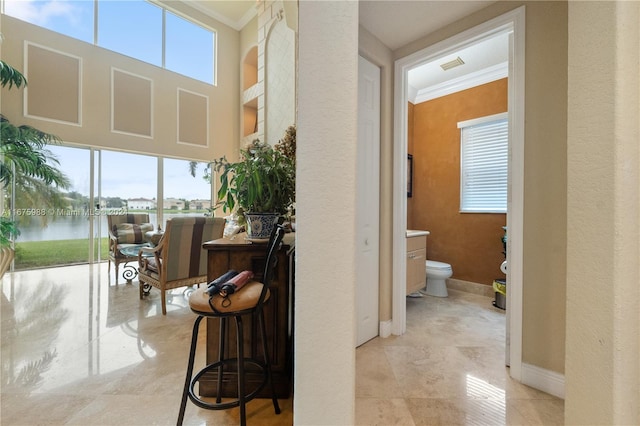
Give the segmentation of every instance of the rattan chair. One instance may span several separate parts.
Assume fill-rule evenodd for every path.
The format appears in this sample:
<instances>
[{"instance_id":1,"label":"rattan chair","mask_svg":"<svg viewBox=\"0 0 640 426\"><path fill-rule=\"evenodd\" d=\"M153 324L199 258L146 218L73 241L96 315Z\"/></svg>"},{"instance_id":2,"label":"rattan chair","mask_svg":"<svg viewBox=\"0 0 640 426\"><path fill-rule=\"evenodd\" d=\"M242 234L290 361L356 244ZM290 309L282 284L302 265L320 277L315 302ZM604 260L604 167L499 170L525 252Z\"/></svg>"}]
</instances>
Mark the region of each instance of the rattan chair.
<instances>
[{"instance_id":1,"label":"rattan chair","mask_svg":"<svg viewBox=\"0 0 640 426\"><path fill-rule=\"evenodd\" d=\"M111 263L114 262L116 282L118 278L119 264L137 260L137 256L128 256L122 253L120 249L144 243L144 233L153 229L153 225L149 221L149 213L135 213L130 214L107 215L109 242L108 272L110 272Z\"/></svg>"},{"instance_id":2,"label":"rattan chair","mask_svg":"<svg viewBox=\"0 0 640 426\"><path fill-rule=\"evenodd\" d=\"M246 424L246 403L255 398L266 385L270 386L271 397L276 415L281 413L273 382L263 306L268 301L270 294L269 288L277 261L277 252L280 248L285 231L281 225L277 225L266 247L267 251L262 282L250 281L236 292L224 298L218 294L210 296L206 288L199 288L189 297L189 304L192 311L198 315L194 323L187 371L177 424L182 426L188 398L201 409L222 410L239 406L241 426ZM216 318L220 320L219 349L219 360L209 364L193 375L194 362L198 337L199 325L204 318ZM245 356L245 343L242 317L247 317L252 321L257 321L257 324L252 323L250 328L260 334L262 344L263 362ZM217 370L217 389L215 402L208 402L195 393L194 387L204 375ZM224 369L229 366L236 366L237 382L237 399L222 401L222 386ZM263 379L255 389L245 389L245 364L257 367L263 374ZM236 321L236 356L232 356L229 350L225 351L227 322L230 318Z\"/></svg>"}]
</instances>

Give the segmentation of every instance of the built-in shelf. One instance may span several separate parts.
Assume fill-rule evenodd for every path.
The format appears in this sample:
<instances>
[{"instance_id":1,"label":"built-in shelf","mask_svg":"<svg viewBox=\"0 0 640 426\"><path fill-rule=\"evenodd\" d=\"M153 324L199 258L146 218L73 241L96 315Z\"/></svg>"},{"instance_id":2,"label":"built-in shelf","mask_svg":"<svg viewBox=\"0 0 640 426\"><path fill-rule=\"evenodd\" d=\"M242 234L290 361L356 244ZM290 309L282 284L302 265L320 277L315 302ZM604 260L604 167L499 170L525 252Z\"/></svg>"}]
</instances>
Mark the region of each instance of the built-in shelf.
<instances>
[{"instance_id":1,"label":"built-in shelf","mask_svg":"<svg viewBox=\"0 0 640 426\"><path fill-rule=\"evenodd\" d=\"M242 135L247 136L257 132L257 119L258 115L257 112L257 108L245 105L243 107L243 131Z\"/></svg>"},{"instance_id":2,"label":"built-in shelf","mask_svg":"<svg viewBox=\"0 0 640 426\"><path fill-rule=\"evenodd\" d=\"M258 50L257 46L252 47L245 57L243 63L243 89L245 90L256 84L258 81Z\"/></svg>"},{"instance_id":3,"label":"built-in shelf","mask_svg":"<svg viewBox=\"0 0 640 426\"><path fill-rule=\"evenodd\" d=\"M262 92L262 84L258 84L258 49L256 45L247 52L243 62L243 91L241 100L243 109L242 114L243 118L242 133L243 139L249 139L248 143L255 139L258 129L258 98Z\"/></svg>"}]
</instances>

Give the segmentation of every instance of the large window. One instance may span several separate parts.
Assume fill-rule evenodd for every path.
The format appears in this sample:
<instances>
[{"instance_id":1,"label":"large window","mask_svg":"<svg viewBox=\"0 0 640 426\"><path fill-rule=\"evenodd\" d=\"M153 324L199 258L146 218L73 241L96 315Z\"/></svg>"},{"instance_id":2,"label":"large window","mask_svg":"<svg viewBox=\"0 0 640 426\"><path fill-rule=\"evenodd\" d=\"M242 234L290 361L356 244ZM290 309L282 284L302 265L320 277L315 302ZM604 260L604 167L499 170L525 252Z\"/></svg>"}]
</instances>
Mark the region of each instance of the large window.
<instances>
[{"instance_id":1,"label":"large window","mask_svg":"<svg viewBox=\"0 0 640 426\"><path fill-rule=\"evenodd\" d=\"M458 123L458 126L461 130L461 197L460 208L461 212L478 213L507 213L508 153L508 125L507 114L504 113Z\"/></svg>"},{"instance_id":2,"label":"large window","mask_svg":"<svg viewBox=\"0 0 640 426\"><path fill-rule=\"evenodd\" d=\"M97 45L114 51L149 63L158 66L162 66L162 9L145 1L98 1L98 30Z\"/></svg>"},{"instance_id":3,"label":"large window","mask_svg":"<svg viewBox=\"0 0 640 426\"><path fill-rule=\"evenodd\" d=\"M188 21L170 12L165 13L165 68L178 73L212 84L214 83L212 70L214 66L215 49L214 38L211 32ZM210 52L204 56L201 52Z\"/></svg>"},{"instance_id":4,"label":"large window","mask_svg":"<svg viewBox=\"0 0 640 426\"><path fill-rule=\"evenodd\" d=\"M45 185L28 178L16 179L15 189L16 193L14 210L20 234L16 240L16 250L15 269L27 269L44 266L64 264L85 263L90 260L90 227L95 215L91 214L90 197L90 150L71 148L58 145L51 145L46 148L56 157L59 163L56 167L69 177L70 188L63 192L52 185Z\"/></svg>"},{"instance_id":5,"label":"large window","mask_svg":"<svg viewBox=\"0 0 640 426\"><path fill-rule=\"evenodd\" d=\"M66 35L89 43L94 43L94 1L47 1L37 0L33 1L15 0L5 0L3 13L25 21Z\"/></svg>"},{"instance_id":6,"label":"large window","mask_svg":"<svg viewBox=\"0 0 640 426\"><path fill-rule=\"evenodd\" d=\"M213 85L215 78L215 32L165 9L162 5L140 0L115 1L111 0L5 0L3 13L25 21L114 51Z\"/></svg>"},{"instance_id":7,"label":"large window","mask_svg":"<svg viewBox=\"0 0 640 426\"><path fill-rule=\"evenodd\" d=\"M69 178L70 186L68 190L60 190L52 186L35 186L28 181L15 183L16 196L8 198L9 202L15 198L15 206L8 206L10 211L14 212L21 233L16 240L16 270L67 264L93 262L107 259L108 252L107 243L108 238L106 214L113 211L144 212L149 214L151 223L164 229L168 218L179 216L202 216L211 215L211 184L206 172L206 163L194 163L197 176L191 176L191 161L113 151L52 145L48 148L59 161L58 169Z\"/></svg>"}]
</instances>

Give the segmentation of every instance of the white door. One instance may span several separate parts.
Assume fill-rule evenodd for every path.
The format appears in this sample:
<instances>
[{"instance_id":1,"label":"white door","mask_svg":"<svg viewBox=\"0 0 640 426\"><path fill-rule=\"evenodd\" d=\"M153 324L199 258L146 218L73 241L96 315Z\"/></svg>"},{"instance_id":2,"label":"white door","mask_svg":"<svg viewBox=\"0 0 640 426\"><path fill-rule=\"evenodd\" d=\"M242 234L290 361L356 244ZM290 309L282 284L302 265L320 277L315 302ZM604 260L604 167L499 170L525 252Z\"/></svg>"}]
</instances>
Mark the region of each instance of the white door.
<instances>
[{"instance_id":1,"label":"white door","mask_svg":"<svg viewBox=\"0 0 640 426\"><path fill-rule=\"evenodd\" d=\"M357 243L356 298L357 322L357 347L378 335L379 325L379 194L380 132L380 68L359 56L358 119L357 205L356 226Z\"/></svg>"}]
</instances>

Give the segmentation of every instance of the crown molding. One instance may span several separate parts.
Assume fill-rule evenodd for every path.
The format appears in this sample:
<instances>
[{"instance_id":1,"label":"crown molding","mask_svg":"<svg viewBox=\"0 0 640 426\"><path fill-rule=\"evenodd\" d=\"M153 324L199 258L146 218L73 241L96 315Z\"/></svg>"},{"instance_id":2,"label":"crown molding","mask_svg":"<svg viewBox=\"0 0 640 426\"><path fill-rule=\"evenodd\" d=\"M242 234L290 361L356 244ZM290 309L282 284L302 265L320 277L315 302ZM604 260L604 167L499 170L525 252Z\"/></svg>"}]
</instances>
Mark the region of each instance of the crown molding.
<instances>
[{"instance_id":1,"label":"crown molding","mask_svg":"<svg viewBox=\"0 0 640 426\"><path fill-rule=\"evenodd\" d=\"M419 90L414 89L410 85L409 92L409 99L412 103L417 104L464 90L494 81L508 76L508 62L504 62L445 82Z\"/></svg>"},{"instance_id":2,"label":"crown molding","mask_svg":"<svg viewBox=\"0 0 640 426\"><path fill-rule=\"evenodd\" d=\"M237 22L228 17L209 8L203 6L197 2L184 2L189 6L222 23L232 28L237 31L241 31L244 26L252 20L257 14L257 9L254 7L250 8Z\"/></svg>"}]
</instances>

